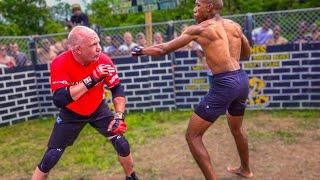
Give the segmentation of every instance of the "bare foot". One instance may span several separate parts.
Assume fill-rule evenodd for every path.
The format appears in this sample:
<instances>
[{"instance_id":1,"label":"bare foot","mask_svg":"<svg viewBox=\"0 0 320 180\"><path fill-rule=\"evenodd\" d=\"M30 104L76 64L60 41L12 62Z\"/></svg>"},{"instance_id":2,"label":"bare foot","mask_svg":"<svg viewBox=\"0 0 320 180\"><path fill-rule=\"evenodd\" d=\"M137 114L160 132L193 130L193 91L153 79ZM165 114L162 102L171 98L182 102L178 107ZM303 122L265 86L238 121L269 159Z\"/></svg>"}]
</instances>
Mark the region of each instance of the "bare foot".
<instances>
[{"instance_id":1,"label":"bare foot","mask_svg":"<svg viewBox=\"0 0 320 180\"><path fill-rule=\"evenodd\" d=\"M245 178L249 178L253 177L253 173L251 172L246 172L240 167L241 168L229 167L227 169L228 173L229 172Z\"/></svg>"}]
</instances>

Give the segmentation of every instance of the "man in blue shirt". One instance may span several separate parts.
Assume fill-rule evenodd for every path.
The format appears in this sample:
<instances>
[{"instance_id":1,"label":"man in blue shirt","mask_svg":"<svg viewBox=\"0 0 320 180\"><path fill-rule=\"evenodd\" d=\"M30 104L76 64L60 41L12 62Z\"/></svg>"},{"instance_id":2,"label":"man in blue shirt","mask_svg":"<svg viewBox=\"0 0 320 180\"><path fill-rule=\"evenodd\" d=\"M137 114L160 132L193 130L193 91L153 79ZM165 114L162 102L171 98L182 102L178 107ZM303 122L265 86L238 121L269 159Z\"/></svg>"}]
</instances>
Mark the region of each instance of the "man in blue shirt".
<instances>
[{"instance_id":1,"label":"man in blue shirt","mask_svg":"<svg viewBox=\"0 0 320 180\"><path fill-rule=\"evenodd\" d=\"M252 31L252 39L254 43L255 44L259 45L260 44L267 44L268 40L272 39L273 35L273 32L271 28L272 22L273 21L269 18L266 18L262 27L257 28Z\"/></svg>"}]
</instances>

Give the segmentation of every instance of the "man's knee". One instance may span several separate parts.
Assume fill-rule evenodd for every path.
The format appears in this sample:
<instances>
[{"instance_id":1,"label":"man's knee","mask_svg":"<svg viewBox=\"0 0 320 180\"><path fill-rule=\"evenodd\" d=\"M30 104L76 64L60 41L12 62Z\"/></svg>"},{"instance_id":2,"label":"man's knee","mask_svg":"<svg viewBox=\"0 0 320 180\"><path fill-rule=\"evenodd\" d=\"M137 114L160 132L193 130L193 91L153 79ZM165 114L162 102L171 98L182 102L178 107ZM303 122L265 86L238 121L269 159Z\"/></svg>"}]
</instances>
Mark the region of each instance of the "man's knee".
<instances>
[{"instance_id":1,"label":"man's knee","mask_svg":"<svg viewBox=\"0 0 320 180\"><path fill-rule=\"evenodd\" d=\"M202 139L202 135L201 134L192 132L188 129L185 135L185 137L188 143L189 141L190 143L198 139Z\"/></svg>"},{"instance_id":2,"label":"man's knee","mask_svg":"<svg viewBox=\"0 0 320 180\"><path fill-rule=\"evenodd\" d=\"M118 135L116 136L111 139L110 140L115 149L119 155L119 156L124 157L128 156L130 153L130 146L128 142L124 136Z\"/></svg>"},{"instance_id":3,"label":"man's knee","mask_svg":"<svg viewBox=\"0 0 320 180\"><path fill-rule=\"evenodd\" d=\"M49 148L44 155L42 160L38 166L39 169L44 173L48 173L55 165L58 162L64 151L64 149L54 148Z\"/></svg>"}]
</instances>

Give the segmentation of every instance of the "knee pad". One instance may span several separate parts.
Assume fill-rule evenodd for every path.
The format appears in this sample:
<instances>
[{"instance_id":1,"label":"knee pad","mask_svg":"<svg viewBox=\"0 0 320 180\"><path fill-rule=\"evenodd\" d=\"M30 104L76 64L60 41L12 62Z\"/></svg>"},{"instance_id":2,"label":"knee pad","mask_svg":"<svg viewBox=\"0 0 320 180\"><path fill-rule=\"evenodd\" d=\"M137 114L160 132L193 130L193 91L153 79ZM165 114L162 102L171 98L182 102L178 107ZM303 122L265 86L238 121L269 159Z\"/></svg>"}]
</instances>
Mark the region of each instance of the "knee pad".
<instances>
[{"instance_id":1,"label":"knee pad","mask_svg":"<svg viewBox=\"0 0 320 180\"><path fill-rule=\"evenodd\" d=\"M55 165L58 162L64 151L64 149L52 148L53 149L48 149L44 155L43 158L38 166L39 169L44 173L48 173Z\"/></svg>"},{"instance_id":2,"label":"knee pad","mask_svg":"<svg viewBox=\"0 0 320 180\"><path fill-rule=\"evenodd\" d=\"M112 144L117 152L121 157L125 157L129 155L130 153L130 147L128 141L124 138L126 137L118 135L116 136L111 139L110 140Z\"/></svg>"}]
</instances>

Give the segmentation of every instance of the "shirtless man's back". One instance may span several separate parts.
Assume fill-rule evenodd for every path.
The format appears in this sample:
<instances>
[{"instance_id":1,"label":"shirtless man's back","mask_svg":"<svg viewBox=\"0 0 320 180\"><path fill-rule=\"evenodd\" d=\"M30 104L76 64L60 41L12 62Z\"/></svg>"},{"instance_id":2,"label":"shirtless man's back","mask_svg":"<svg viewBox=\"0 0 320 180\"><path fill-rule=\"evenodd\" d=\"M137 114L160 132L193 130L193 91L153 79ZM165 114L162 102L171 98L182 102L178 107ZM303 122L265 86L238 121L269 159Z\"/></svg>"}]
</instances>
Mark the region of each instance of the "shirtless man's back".
<instances>
[{"instance_id":1,"label":"shirtless man's back","mask_svg":"<svg viewBox=\"0 0 320 180\"><path fill-rule=\"evenodd\" d=\"M250 47L246 38L243 34L239 25L230 20L223 19L219 14L223 4L222 0L196 0L196 4L194 10L194 15L197 25L190 26L178 37L166 43L160 44L145 48L136 48L132 51L132 55L136 56L145 54L146 55L157 56L169 53L182 47L194 40L201 45L205 55L207 64L214 74L213 86L198 105L195 110L190 119L186 137L191 152L207 180L217 178L208 153L202 141L202 137L204 133L218 117L227 113L229 127L234 137L237 147L241 163L240 167L236 168L232 167L228 167L228 171L244 177L252 177L253 175L249 167L249 162L248 143L245 135L241 127L246 105L246 101L249 92L248 77L245 71L241 70L239 63L240 57L246 57L250 55Z\"/></svg>"}]
</instances>

